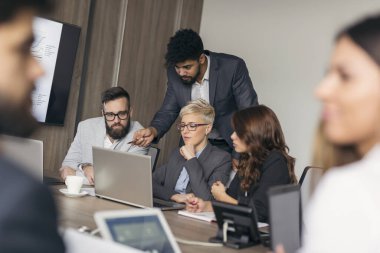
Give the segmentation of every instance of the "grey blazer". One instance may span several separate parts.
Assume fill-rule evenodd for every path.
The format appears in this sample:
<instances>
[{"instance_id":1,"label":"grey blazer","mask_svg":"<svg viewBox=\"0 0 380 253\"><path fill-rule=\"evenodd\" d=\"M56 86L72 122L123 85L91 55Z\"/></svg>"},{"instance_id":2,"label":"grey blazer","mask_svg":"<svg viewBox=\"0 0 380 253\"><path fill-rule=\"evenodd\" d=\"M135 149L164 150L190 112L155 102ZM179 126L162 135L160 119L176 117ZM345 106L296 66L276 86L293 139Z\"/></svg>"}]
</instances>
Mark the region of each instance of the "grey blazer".
<instances>
[{"instance_id":1,"label":"grey blazer","mask_svg":"<svg viewBox=\"0 0 380 253\"><path fill-rule=\"evenodd\" d=\"M188 173L190 179L185 193L191 193L205 200L209 200L212 198L211 189L212 184L217 181L221 181L224 185L228 181L231 168L231 155L228 153L218 148L213 146L209 143L198 158L193 158L189 160L185 160L179 151L179 148L175 149L170 156L168 163L155 170L153 174L153 196L165 200L170 200L172 195L177 194L178 193L174 191L178 178L184 166Z\"/></svg>"},{"instance_id":2,"label":"grey blazer","mask_svg":"<svg viewBox=\"0 0 380 253\"><path fill-rule=\"evenodd\" d=\"M233 131L231 124L231 119L234 112L245 108L257 105L258 101L257 95L254 89L245 63L242 59L232 55L205 51L210 57L210 65L209 88L210 104L214 107L216 115L213 127L217 129L229 146L233 148L230 137ZM162 105L160 109L155 115L150 125L156 128L158 132L157 141L168 131L178 116L180 110L187 102L191 100L191 91L192 85L187 85L183 84L173 67L169 67L167 71L168 82L166 94Z\"/></svg>"},{"instance_id":3,"label":"grey blazer","mask_svg":"<svg viewBox=\"0 0 380 253\"><path fill-rule=\"evenodd\" d=\"M98 117L96 118L92 118L82 121L78 125L77 133L63 162L61 166L68 166L74 169L78 169L78 166L82 163L93 163L92 148L93 146L100 147L104 147L104 141L106 134L105 122L103 117ZM135 146L130 146L132 145L127 143L133 139L133 134L138 130L144 128L139 122L135 121L131 121L130 130L126 136L114 147L114 150L122 151L126 151L134 153L146 155L148 150L146 148Z\"/></svg>"}]
</instances>

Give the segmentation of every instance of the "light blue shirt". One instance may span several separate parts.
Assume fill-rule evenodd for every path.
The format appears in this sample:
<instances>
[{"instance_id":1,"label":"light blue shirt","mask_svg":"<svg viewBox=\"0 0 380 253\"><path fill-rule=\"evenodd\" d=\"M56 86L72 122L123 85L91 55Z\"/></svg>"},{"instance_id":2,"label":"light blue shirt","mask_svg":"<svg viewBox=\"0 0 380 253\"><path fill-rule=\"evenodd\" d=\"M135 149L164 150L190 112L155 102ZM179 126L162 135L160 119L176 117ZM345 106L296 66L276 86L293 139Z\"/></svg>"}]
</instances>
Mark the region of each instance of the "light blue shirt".
<instances>
[{"instance_id":1,"label":"light blue shirt","mask_svg":"<svg viewBox=\"0 0 380 253\"><path fill-rule=\"evenodd\" d=\"M183 167L183 168L176 183L175 190L177 193L182 194L186 194L186 189L189 182L189 176L187 171L185 167ZM204 149L208 144L204 147L204 148L197 152L195 153L197 159L203 151Z\"/></svg>"}]
</instances>

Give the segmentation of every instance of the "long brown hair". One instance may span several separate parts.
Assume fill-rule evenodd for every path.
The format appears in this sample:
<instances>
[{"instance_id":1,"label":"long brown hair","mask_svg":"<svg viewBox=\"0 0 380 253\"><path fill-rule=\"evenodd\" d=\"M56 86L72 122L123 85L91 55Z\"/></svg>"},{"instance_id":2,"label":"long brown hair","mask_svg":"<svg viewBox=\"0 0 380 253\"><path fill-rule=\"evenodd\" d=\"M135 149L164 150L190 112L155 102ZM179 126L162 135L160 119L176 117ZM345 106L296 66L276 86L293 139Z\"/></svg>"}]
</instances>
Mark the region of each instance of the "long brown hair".
<instances>
[{"instance_id":1,"label":"long brown hair","mask_svg":"<svg viewBox=\"0 0 380 253\"><path fill-rule=\"evenodd\" d=\"M256 106L241 110L234 114L232 120L233 126L237 135L248 147L248 153L241 153L238 169L238 175L242 178L241 183L241 189L246 191L249 189L250 185L256 183L260 178L260 168L272 150L277 150L286 158L290 177L292 183L296 183L297 181L294 171L295 159L288 154L289 149L285 142L283 133L278 119L274 112L269 108L263 105Z\"/></svg>"}]
</instances>

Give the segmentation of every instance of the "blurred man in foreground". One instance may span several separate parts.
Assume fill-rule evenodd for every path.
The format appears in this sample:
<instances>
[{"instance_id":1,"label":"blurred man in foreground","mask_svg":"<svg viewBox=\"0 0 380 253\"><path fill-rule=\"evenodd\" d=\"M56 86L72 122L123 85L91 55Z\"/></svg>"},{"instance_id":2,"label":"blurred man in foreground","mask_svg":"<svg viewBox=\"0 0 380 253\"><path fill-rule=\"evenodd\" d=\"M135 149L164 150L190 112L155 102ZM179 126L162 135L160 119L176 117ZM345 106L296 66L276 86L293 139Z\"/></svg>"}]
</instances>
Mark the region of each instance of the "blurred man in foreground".
<instances>
[{"instance_id":1,"label":"blurred man in foreground","mask_svg":"<svg viewBox=\"0 0 380 253\"><path fill-rule=\"evenodd\" d=\"M35 15L42 11L46 11L48 7L48 0L0 0L0 134L6 134L25 137L31 134L37 124L31 113L31 94L34 88L34 81L43 74L43 70L32 56L30 49L33 42L32 22ZM48 189L28 175L15 163L2 155L0 147L0 252L5 253L11 252L16 253L26 252L30 253L39 252L53 252L57 253L64 252L64 246L62 240L58 234L56 208L52 197Z\"/></svg>"}]
</instances>

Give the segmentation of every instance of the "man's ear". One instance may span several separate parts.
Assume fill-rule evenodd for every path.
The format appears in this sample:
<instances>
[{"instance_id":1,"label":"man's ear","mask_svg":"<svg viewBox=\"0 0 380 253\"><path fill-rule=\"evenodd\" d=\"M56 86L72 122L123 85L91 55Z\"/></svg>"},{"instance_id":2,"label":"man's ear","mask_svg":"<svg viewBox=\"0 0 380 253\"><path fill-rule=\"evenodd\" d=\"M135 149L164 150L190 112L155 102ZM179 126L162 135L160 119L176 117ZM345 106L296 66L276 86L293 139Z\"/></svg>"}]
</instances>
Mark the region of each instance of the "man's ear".
<instances>
[{"instance_id":1,"label":"man's ear","mask_svg":"<svg viewBox=\"0 0 380 253\"><path fill-rule=\"evenodd\" d=\"M101 110L102 116L104 116L104 113L105 103L102 103Z\"/></svg>"},{"instance_id":2,"label":"man's ear","mask_svg":"<svg viewBox=\"0 0 380 253\"><path fill-rule=\"evenodd\" d=\"M133 115L133 107L130 107L129 112L129 117L131 118Z\"/></svg>"},{"instance_id":3,"label":"man's ear","mask_svg":"<svg viewBox=\"0 0 380 253\"><path fill-rule=\"evenodd\" d=\"M199 62L200 64L204 64L206 60L206 57L204 53L202 53L199 58Z\"/></svg>"}]
</instances>

